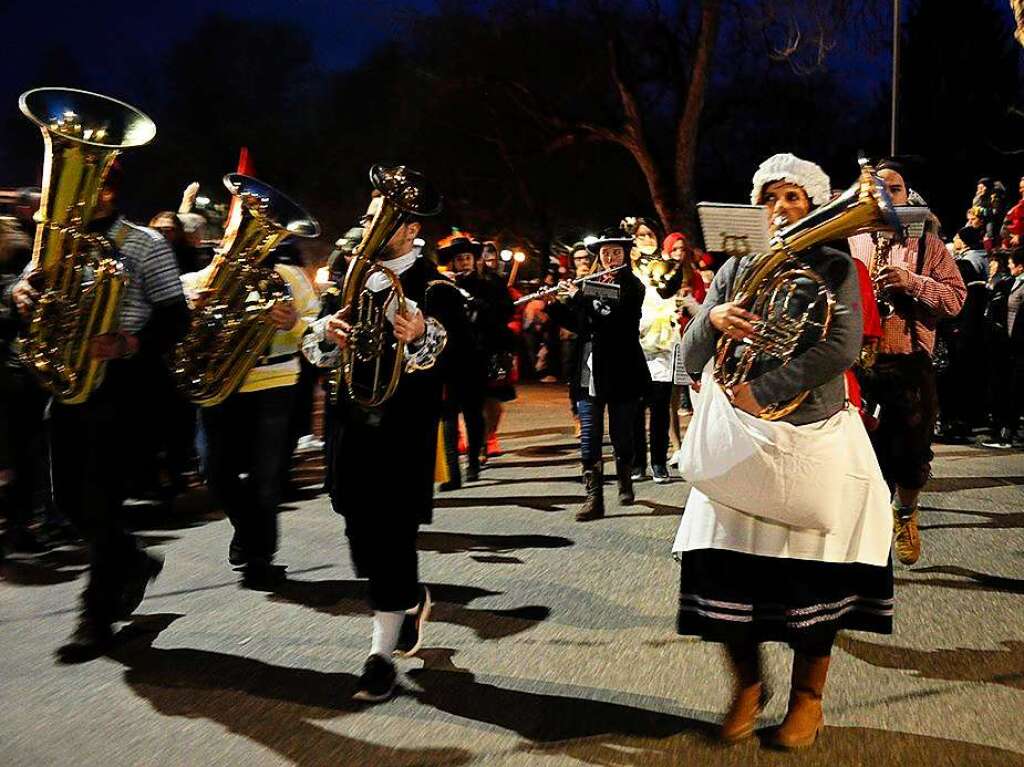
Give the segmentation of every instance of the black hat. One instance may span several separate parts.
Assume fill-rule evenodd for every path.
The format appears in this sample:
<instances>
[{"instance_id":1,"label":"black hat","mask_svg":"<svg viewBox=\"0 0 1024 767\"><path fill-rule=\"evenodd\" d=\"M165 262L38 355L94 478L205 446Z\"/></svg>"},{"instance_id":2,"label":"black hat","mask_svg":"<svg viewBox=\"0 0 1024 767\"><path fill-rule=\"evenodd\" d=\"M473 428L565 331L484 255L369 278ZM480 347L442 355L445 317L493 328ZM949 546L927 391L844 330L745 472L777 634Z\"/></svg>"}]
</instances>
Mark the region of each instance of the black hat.
<instances>
[{"instance_id":1,"label":"black hat","mask_svg":"<svg viewBox=\"0 0 1024 767\"><path fill-rule=\"evenodd\" d=\"M982 229L966 226L959 230L957 234L965 246L970 250L979 250L983 249L983 236Z\"/></svg>"},{"instance_id":2,"label":"black hat","mask_svg":"<svg viewBox=\"0 0 1024 767\"><path fill-rule=\"evenodd\" d=\"M586 244L587 250L596 255L598 255L603 245L619 245L625 250L627 254L634 244L634 240L632 236L625 234L621 228L617 227L609 227L601 232L601 234L594 240Z\"/></svg>"},{"instance_id":3,"label":"black hat","mask_svg":"<svg viewBox=\"0 0 1024 767\"><path fill-rule=\"evenodd\" d=\"M450 263L456 255L463 253L470 253L476 260L482 255L483 244L464 232L458 231L438 242L437 248L438 264L445 265Z\"/></svg>"}]
</instances>

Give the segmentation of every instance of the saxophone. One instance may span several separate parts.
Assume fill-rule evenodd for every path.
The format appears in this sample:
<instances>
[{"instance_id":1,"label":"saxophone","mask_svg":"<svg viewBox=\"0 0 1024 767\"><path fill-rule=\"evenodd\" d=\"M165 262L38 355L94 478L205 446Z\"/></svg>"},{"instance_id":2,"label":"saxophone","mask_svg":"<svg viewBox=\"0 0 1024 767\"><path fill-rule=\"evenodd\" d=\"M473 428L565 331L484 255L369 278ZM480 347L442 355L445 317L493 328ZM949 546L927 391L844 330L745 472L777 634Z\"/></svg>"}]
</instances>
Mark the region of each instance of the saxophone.
<instances>
[{"instance_id":1,"label":"saxophone","mask_svg":"<svg viewBox=\"0 0 1024 767\"><path fill-rule=\"evenodd\" d=\"M215 256L206 279L201 285L205 300L193 316L189 331L174 351L172 370L180 390L193 402L204 407L219 405L237 389L268 345L276 330L268 315L278 300L289 300L288 286L276 271L263 265L272 250L290 236L313 238L320 234L320 225L305 210L274 188L256 179L239 174L228 174L223 183L239 200L237 227L226 237L220 252Z\"/></svg>"},{"instance_id":2,"label":"saxophone","mask_svg":"<svg viewBox=\"0 0 1024 767\"><path fill-rule=\"evenodd\" d=\"M755 334L742 341L725 336L718 341L714 367L715 380L728 392L734 387L753 379L769 368L784 364L806 346L824 340L831 326L835 297L820 276L798 258L800 253L821 243L843 239L859 233L887 231L898 241L902 238L902 228L887 190L870 165L862 160L858 181L836 199L775 234L767 252L753 256L745 269L738 271L731 299L761 318L755 323ZM793 412L810 393L804 390L785 402L768 404L758 416L766 420L778 420ZM809 293L798 294L799 283L809 285Z\"/></svg>"},{"instance_id":3,"label":"saxophone","mask_svg":"<svg viewBox=\"0 0 1024 767\"><path fill-rule=\"evenodd\" d=\"M121 296L128 278L112 243L102 236L88 231L106 175L121 150L147 144L155 134L155 123L137 109L114 99L90 92L61 88L41 88L24 92L19 99L20 110L42 130L45 146L41 199L32 258L32 277L41 281L40 297L34 306L26 336L18 340L19 356L26 367L57 400L68 405L84 403L102 381L105 363L91 358L88 345L93 337L117 331Z\"/></svg>"}]
</instances>

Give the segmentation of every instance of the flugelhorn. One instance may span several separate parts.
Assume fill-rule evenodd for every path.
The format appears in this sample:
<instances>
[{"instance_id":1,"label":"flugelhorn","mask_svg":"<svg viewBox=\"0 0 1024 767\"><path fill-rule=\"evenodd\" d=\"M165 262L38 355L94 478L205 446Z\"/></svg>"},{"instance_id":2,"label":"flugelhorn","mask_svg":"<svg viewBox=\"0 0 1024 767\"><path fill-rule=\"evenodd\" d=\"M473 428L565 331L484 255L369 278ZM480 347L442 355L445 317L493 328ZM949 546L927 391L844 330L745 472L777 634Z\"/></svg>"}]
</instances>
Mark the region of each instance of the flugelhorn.
<instances>
[{"instance_id":1,"label":"flugelhorn","mask_svg":"<svg viewBox=\"0 0 1024 767\"><path fill-rule=\"evenodd\" d=\"M89 225L95 216L101 188L115 158L122 150L147 144L155 136L155 124L146 115L130 105L96 93L64 88L38 88L21 94L19 109L42 130L45 148L40 205L32 259L32 271L41 276L40 296L34 307L26 335L19 340L19 357L45 388L64 404L81 404L103 380L104 363L93 359L88 348L93 337L118 330L120 299L126 283L125 271L112 243L100 234L89 232Z\"/></svg>"}]
</instances>

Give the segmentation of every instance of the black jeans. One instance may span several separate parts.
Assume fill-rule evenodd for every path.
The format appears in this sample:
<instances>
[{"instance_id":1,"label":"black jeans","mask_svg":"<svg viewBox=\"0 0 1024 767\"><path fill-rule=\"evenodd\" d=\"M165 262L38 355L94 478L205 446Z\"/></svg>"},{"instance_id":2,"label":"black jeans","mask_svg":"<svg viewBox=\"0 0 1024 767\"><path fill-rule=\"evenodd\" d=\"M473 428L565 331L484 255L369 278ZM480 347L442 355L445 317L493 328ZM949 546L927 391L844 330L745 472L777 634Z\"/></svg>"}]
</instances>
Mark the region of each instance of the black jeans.
<instances>
[{"instance_id":1,"label":"black jeans","mask_svg":"<svg viewBox=\"0 0 1024 767\"><path fill-rule=\"evenodd\" d=\"M646 430L646 410L650 410L649 432L650 436L650 462L652 466L656 465L665 466L668 455L670 407L672 394L672 382L651 382L650 389L638 408L633 425L633 436L637 465L646 468L648 442Z\"/></svg>"},{"instance_id":2,"label":"black jeans","mask_svg":"<svg viewBox=\"0 0 1024 767\"><path fill-rule=\"evenodd\" d=\"M445 453L451 480L461 482L461 473L458 460L458 420L461 412L466 426L467 456L469 466L478 468L481 452L484 446L485 432L483 386L481 382L478 391L453 393L454 399L446 400L442 408L442 422Z\"/></svg>"},{"instance_id":3,"label":"black jeans","mask_svg":"<svg viewBox=\"0 0 1024 767\"><path fill-rule=\"evenodd\" d=\"M249 564L268 564L273 561L278 541L277 515L284 473L289 468L282 447L288 436L294 386L285 386L253 392L233 394L221 404L201 410L207 438L207 481L214 498L222 505L235 530L235 540L242 550Z\"/></svg>"},{"instance_id":4,"label":"black jeans","mask_svg":"<svg viewBox=\"0 0 1024 767\"><path fill-rule=\"evenodd\" d=\"M1024 390L1024 354L1014 353L1007 338L991 338L989 349L989 398L991 414L991 425L993 437L999 438L1002 431L1008 432L1011 437L1017 432L1022 408L1021 397Z\"/></svg>"},{"instance_id":5,"label":"black jeans","mask_svg":"<svg viewBox=\"0 0 1024 767\"><path fill-rule=\"evenodd\" d=\"M105 382L84 404L74 405L51 404L51 464L54 500L57 508L71 520L87 543L89 554L89 579L83 594L83 611L100 622L111 623L115 619L122 588L126 578L136 570L142 558L133 535L124 529L122 510L125 488L125 458L132 445L127 440L130 426L138 415L129 408L131 385L130 363L108 363Z\"/></svg>"},{"instance_id":6,"label":"black jeans","mask_svg":"<svg viewBox=\"0 0 1024 767\"><path fill-rule=\"evenodd\" d=\"M3 414L3 432L0 436L1 447L0 468L10 469L13 473L3 504L3 513L10 528L21 529L31 521L37 497L48 493L49 461L46 428L44 416L49 396L23 368L0 362L0 410Z\"/></svg>"},{"instance_id":7,"label":"black jeans","mask_svg":"<svg viewBox=\"0 0 1024 767\"><path fill-rule=\"evenodd\" d=\"M604 414L607 407L609 418L609 429L617 463L627 466L632 466L634 461L633 424L639 404L639 400L630 400L606 403L602 400L584 396L576 402L581 424L581 457L584 468L601 462L604 431Z\"/></svg>"},{"instance_id":8,"label":"black jeans","mask_svg":"<svg viewBox=\"0 0 1024 767\"><path fill-rule=\"evenodd\" d=\"M932 457L931 443L938 412L938 399L934 372L930 356L922 351L911 354L879 354L872 368L859 376L866 400L881 406L879 428L869 434L884 477L892 490L897 485L908 490L921 490L929 478Z\"/></svg>"}]
</instances>

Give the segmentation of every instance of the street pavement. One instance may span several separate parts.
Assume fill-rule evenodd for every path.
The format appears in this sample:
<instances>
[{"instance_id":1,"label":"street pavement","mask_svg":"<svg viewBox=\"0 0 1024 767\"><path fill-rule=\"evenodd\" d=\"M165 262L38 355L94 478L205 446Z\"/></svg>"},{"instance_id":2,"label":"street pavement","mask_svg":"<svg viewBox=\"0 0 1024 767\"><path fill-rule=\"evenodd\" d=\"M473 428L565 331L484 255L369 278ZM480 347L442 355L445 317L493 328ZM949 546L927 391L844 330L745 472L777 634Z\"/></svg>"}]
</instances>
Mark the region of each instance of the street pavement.
<instances>
[{"instance_id":1,"label":"street pavement","mask_svg":"<svg viewBox=\"0 0 1024 767\"><path fill-rule=\"evenodd\" d=\"M436 602L419 657L401 662L402 692L385 705L361 708L348 700L369 646L370 620L346 553L342 521L315 488L320 469L315 457L304 461L297 476L310 486L305 500L289 502L281 516L281 562L288 565L288 581L273 593L242 590L225 560L231 527L196 488L167 512L134 506L129 514L145 545L166 555L166 567L110 655L80 666L58 666L51 655L73 626L75 598L83 583L84 553L70 548L5 563L0 584L0 765L336 765L376 767L432 765L902 765L1024 765L1024 454L970 447L938 447L933 479L923 497L923 559L910 569L897 565L897 612L893 636L846 633L838 642L826 695L827 726L815 748L799 754L775 753L755 739L728 749L714 742L715 726L728 705L731 684L718 647L673 633L679 571L669 552L688 485L639 483L637 505L620 509L609 484L607 519L579 525L572 513L583 497L565 390L557 386L524 387L503 424L504 455L488 464L479 483L436 497L435 523L420 532L421 574ZM790 655L775 645L767 652L766 673L775 692L761 723L767 729L785 714ZM402 444L379 458L404 482Z\"/></svg>"}]
</instances>

